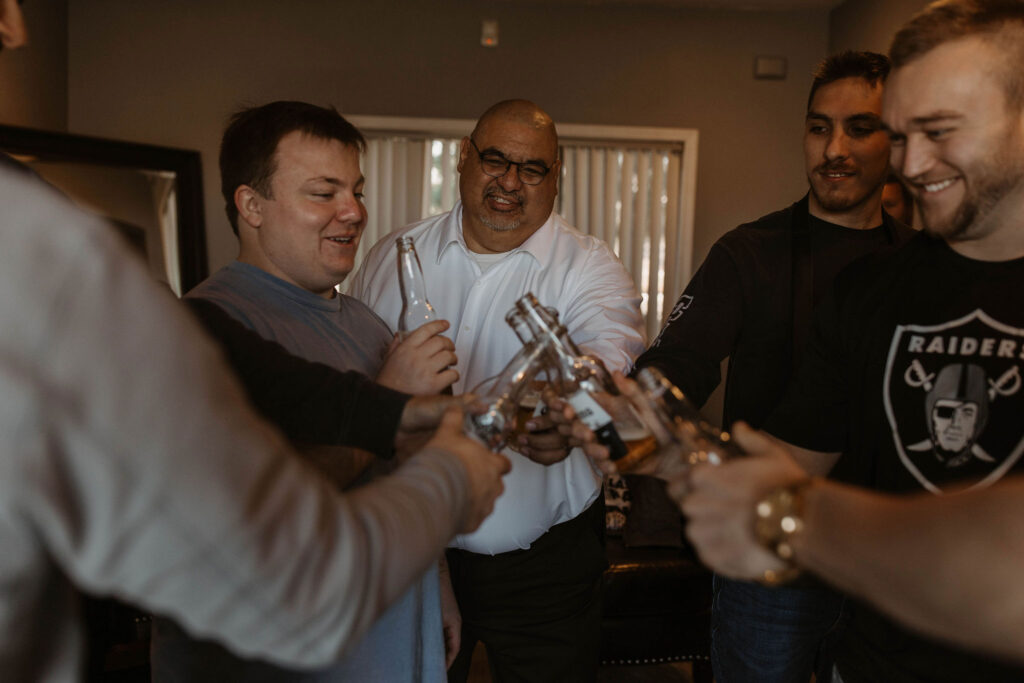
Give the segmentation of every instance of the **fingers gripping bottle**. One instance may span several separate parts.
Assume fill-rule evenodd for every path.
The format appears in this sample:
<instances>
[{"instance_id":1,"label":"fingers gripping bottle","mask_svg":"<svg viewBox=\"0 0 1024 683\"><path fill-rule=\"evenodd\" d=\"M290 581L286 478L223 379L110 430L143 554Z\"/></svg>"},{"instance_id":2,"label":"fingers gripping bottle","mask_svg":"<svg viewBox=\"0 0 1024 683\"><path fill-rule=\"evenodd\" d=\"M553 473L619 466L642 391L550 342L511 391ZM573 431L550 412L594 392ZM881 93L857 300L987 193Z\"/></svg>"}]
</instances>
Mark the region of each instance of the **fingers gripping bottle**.
<instances>
[{"instance_id":1,"label":"fingers gripping bottle","mask_svg":"<svg viewBox=\"0 0 1024 683\"><path fill-rule=\"evenodd\" d=\"M610 449L611 457L620 471L628 471L657 450L656 438L645 426L625 397L620 394L604 364L597 358L583 354L572 340L553 309L543 308L532 293L528 293L516 302L516 309L524 324L513 324L512 315L506 317L523 340L527 327L534 340L544 340L548 358L548 373L561 396L572 406L578 417L597 437L599 441Z\"/></svg>"},{"instance_id":2,"label":"fingers gripping bottle","mask_svg":"<svg viewBox=\"0 0 1024 683\"><path fill-rule=\"evenodd\" d=\"M517 430L517 412L525 396L530 392L533 379L547 362L547 353L544 344L531 342L520 349L499 375L484 381L471 392L477 397L465 410L465 428L468 433L475 436L493 451L497 452L503 449Z\"/></svg>"}]
</instances>

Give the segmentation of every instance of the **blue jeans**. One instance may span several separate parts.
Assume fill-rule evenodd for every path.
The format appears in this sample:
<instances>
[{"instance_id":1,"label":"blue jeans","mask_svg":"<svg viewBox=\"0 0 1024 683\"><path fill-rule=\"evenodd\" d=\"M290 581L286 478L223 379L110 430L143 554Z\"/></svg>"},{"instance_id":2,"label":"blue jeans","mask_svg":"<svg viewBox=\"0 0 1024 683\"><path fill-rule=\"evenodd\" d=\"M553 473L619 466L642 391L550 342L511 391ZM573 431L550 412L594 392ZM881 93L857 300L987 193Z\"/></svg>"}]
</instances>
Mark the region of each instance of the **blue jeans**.
<instances>
[{"instance_id":1,"label":"blue jeans","mask_svg":"<svg viewBox=\"0 0 1024 683\"><path fill-rule=\"evenodd\" d=\"M714 581L712 628L712 661L716 683L808 683L812 672L817 672L819 681L831 681L831 649L842 628L844 597L823 586L769 588L758 584L725 579L716 575Z\"/></svg>"}]
</instances>

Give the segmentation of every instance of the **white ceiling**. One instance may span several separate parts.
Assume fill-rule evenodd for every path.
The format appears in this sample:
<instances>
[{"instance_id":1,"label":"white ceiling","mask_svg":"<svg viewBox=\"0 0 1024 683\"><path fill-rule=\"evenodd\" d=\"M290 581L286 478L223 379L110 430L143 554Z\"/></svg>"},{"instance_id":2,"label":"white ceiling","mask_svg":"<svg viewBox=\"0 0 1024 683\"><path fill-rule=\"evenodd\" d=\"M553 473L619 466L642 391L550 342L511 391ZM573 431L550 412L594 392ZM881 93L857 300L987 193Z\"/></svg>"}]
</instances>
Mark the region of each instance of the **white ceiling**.
<instances>
[{"instance_id":1,"label":"white ceiling","mask_svg":"<svg viewBox=\"0 0 1024 683\"><path fill-rule=\"evenodd\" d=\"M606 6L653 6L667 8L692 8L761 11L781 11L799 9L810 9L829 10L841 4L845 0L532 0L552 4ZM521 3L525 0L506 0L504 1Z\"/></svg>"}]
</instances>

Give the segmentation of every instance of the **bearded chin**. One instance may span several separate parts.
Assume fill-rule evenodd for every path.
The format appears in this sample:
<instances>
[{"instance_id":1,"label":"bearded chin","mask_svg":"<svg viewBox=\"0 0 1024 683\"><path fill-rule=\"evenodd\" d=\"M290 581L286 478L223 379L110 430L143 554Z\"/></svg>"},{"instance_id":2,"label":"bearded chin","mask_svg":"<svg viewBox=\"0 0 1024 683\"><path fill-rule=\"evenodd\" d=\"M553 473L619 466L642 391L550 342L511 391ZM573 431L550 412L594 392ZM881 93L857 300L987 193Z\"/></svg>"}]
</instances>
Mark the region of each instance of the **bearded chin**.
<instances>
[{"instance_id":1,"label":"bearded chin","mask_svg":"<svg viewBox=\"0 0 1024 683\"><path fill-rule=\"evenodd\" d=\"M496 232L508 232L513 231L519 228L521 224L521 218L516 218L506 222L499 223L492 220L486 216L482 216L481 221L486 227Z\"/></svg>"},{"instance_id":2,"label":"bearded chin","mask_svg":"<svg viewBox=\"0 0 1024 683\"><path fill-rule=\"evenodd\" d=\"M933 236L955 241L969 235L974 226L984 221L1006 195L1013 191L1018 184L1024 180L1024 172L1015 173L1011 171L1007 175L983 178L979 181L980 187L966 196L947 226L930 225L926 215L922 215L923 231Z\"/></svg>"},{"instance_id":3,"label":"bearded chin","mask_svg":"<svg viewBox=\"0 0 1024 683\"><path fill-rule=\"evenodd\" d=\"M946 226L930 224L926 215L922 214L922 231L931 236L948 240L955 241L963 237L969 230L978 215L978 204L974 201L965 201L957 209L955 214Z\"/></svg>"},{"instance_id":4,"label":"bearded chin","mask_svg":"<svg viewBox=\"0 0 1024 683\"><path fill-rule=\"evenodd\" d=\"M860 196L838 193L834 195L827 193L818 193L812 181L810 184L810 191L817 203L823 210L834 213L844 212L855 208L861 205L870 199L874 193L874 191L867 192Z\"/></svg>"},{"instance_id":5,"label":"bearded chin","mask_svg":"<svg viewBox=\"0 0 1024 683\"><path fill-rule=\"evenodd\" d=\"M840 212L848 210L857 205L859 202L848 197L836 197L822 196L815 192L814 194L819 206L826 211L831 212Z\"/></svg>"}]
</instances>

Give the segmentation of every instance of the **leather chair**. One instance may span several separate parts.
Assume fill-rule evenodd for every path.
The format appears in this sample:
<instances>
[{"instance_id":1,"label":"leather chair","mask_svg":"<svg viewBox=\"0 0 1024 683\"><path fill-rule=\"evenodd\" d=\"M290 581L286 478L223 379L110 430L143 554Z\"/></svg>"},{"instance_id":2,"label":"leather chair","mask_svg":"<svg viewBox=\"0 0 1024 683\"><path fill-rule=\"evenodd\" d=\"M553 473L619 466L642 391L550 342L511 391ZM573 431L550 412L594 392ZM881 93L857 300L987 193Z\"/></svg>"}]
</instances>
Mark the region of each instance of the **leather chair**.
<instances>
[{"instance_id":1,"label":"leather chair","mask_svg":"<svg viewBox=\"0 0 1024 683\"><path fill-rule=\"evenodd\" d=\"M710 626L712 591L711 572L702 565L691 548L675 536L675 547L629 546L630 533L610 537L605 540L609 566L604 575L604 603L601 630L601 662L603 666L650 664L692 661L694 683L712 683L710 658ZM658 491L651 495L650 488L628 477L633 494L632 510L628 516L627 527L639 517L637 508L651 502L647 497L658 498ZM677 518L675 527L681 536L682 525L678 518L678 508L657 501L662 513L668 508Z\"/></svg>"}]
</instances>

